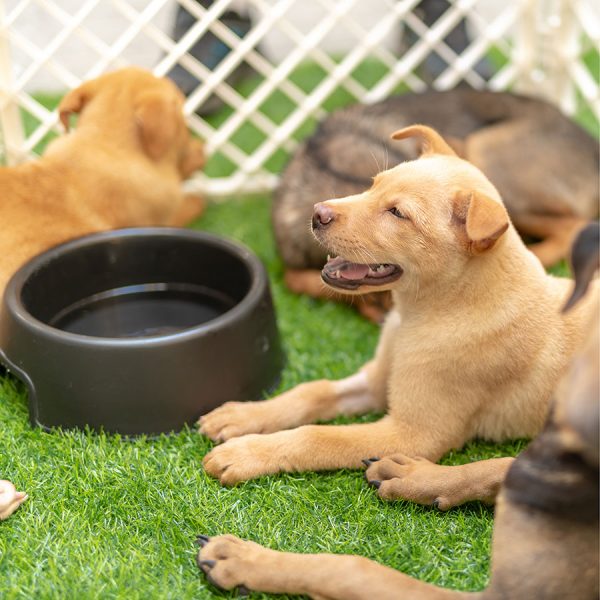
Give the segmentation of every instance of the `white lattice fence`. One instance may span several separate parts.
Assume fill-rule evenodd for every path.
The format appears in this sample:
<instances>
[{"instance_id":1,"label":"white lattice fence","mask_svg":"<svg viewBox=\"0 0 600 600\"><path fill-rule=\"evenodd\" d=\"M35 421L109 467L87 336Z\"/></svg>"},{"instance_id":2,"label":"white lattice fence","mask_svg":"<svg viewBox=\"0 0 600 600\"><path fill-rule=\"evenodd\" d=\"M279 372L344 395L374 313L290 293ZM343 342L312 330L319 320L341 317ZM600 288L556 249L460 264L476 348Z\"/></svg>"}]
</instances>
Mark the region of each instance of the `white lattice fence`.
<instances>
[{"instance_id":1,"label":"white lattice fence","mask_svg":"<svg viewBox=\"0 0 600 600\"><path fill-rule=\"evenodd\" d=\"M544 95L594 127L600 117L598 82L598 53L600 45L600 7L594 0L213 0L0 0L0 121L5 157L14 164L38 152L53 132L59 132L57 117L52 108L59 93L109 69L133 63L152 68L157 75L169 74L179 64L199 82L189 93L186 105L190 126L205 142L210 157L206 175L200 175L193 183L213 196L273 188L278 173L292 149L330 109L353 101L374 102L404 90L420 91L429 85L444 90L464 82L476 88L513 89ZM173 26L178 4L188 12L188 27L175 36ZM194 50L210 38L220 53L217 62ZM232 9L245 25L243 32L231 24ZM452 40L462 30L463 43ZM214 113L204 114L210 104ZM244 65L245 78L239 76Z\"/></svg>"}]
</instances>

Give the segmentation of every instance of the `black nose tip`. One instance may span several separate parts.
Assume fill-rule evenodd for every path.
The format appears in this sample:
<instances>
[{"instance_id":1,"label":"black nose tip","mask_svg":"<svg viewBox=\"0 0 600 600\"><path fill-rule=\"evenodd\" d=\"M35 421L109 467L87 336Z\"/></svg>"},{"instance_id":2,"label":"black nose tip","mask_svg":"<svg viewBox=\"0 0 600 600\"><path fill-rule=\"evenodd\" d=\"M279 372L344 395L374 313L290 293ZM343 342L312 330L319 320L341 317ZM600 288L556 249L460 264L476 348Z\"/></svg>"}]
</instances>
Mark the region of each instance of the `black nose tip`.
<instances>
[{"instance_id":1,"label":"black nose tip","mask_svg":"<svg viewBox=\"0 0 600 600\"><path fill-rule=\"evenodd\" d=\"M334 220L335 216L333 210L322 203L319 203L314 206L314 210L312 220L312 225L313 229L317 229L325 227L331 224Z\"/></svg>"}]
</instances>

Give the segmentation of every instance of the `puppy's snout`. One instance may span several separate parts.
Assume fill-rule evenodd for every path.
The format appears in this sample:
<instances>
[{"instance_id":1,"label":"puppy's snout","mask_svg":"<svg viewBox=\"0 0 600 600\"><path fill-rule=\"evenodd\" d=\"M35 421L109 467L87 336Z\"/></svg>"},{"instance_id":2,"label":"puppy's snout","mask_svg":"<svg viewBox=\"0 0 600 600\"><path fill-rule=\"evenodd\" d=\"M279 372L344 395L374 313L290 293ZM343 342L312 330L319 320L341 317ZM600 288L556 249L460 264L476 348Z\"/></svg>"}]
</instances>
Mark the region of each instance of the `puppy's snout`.
<instances>
[{"instance_id":1,"label":"puppy's snout","mask_svg":"<svg viewBox=\"0 0 600 600\"><path fill-rule=\"evenodd\" d=\"M327 226L331 224L335 219L335 214L332 209L327 206L323 203L318 203L314 205L314 210L312 220L312 229L319 229Z\"/></svg>"}]
</instances>

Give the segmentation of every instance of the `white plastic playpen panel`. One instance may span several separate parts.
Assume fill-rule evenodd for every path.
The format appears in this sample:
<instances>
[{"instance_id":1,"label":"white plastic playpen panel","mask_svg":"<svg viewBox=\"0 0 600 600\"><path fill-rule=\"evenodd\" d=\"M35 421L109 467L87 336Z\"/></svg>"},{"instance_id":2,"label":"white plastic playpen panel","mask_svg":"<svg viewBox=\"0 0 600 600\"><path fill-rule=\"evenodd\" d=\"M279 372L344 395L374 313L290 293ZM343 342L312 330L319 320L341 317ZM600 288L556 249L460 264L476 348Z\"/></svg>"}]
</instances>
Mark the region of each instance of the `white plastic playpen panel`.
<instances>
[{"instance_id":1,"label":"white plastic playpen panel","mask_svg":"<svg viewBox=\"0 0 600 600\"><path fill-rule=\"evenodd\" d=\"M47 99L107 70L133 64L151 68L158 75L165 75L178 63L201 82L188 97L185 107L191 129L205 140L209 156L208 175L200 173L191 185L215 196L272 189L278 172L297 144L332 107L358 101L370 104L400 91L451 88L464 82L476 88L509 89L542 95L560 105L569 115L585 111L595 123L600 117L600 103L597 72L600 43L600 2L593 0L432 0L446 9L433 21L423 13L427 0L284 0L97 0L0 0L0 137L4 142L2 154L10 165L29 158L41 148L52 132L59 132L57 116ZM212 70L189 52L209 31L230 48ZM179 4L193 16L192 25L177 41L173 39L173 24ZM224 15L233 10L246 19L249 29L240 36L225 24ZM459 53L445 38L462 22L467 32L467 42ZM222 107L214 115L200 116L196 111L216 95ZM231 77L243 62L251 68L248 80L231 86ZM433 56L442 66L429 75L423 67ZM492 70L484 75L478 67L483 59Z\"/></svg>"}]
</instances>

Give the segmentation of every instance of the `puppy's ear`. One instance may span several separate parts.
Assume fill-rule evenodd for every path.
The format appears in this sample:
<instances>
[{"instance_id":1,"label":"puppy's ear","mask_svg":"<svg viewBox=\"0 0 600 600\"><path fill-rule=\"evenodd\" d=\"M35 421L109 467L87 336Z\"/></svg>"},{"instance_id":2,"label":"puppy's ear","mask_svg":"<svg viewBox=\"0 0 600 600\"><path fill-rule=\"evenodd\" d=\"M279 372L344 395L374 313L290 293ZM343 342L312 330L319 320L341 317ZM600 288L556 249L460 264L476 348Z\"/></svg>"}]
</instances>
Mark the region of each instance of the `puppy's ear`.
<instances>
[{"instance_id":1,"label":"puppy's ear","mask_svg":"<svg viewBox=\"0 0 600 600\"><path fill-rule=\"evenodd\" d=\"M478 192L472 191L458 191L454 199L454 217L464 228L468 249L473 254L479 254L491 248L504 233L508 229L509 223L508 213L502 204Z\"/></svg>"},{"instance_id":2,"label":"puppy's ear","mask_svg":"<svg viewBox=\"0 0 600 600\"><path fill-rule=\"evenodd\" d=\"M164 157L174 143L179 127L182 122L181 107L175 98L158 92L147 92L139 97L135 109L135 118L143 148L149 157L156 161Z\"/></svg>"},{"instance_id":3,"label":"puppy's ear","mask_svg":"<svg viewBox=\"0 0 600 600\"><path fill-rule=\"evenodd\" d=\"M85 106L91 99L95 93L96 89L96 81L92 80L84 83L75 89L70 91L63 97L58 106L59 118L66 132L68 132L70 128L69 120L71 115L81 113Z\"/></svg>"},{"instance_id":4,"label":"puppy's ear","mask_svg":"<svg viewBox=\"0 0 600 600\"><path fill-rule=\"evenodd\" d=\"M416 124L397 131L391 135L391 138L397 140L414 137L420 138L421 145L420 156L427 156L437 154L452 156L456 156L455 152L446 142L437 131L430 127L423 125Z\"/></svg>"}]
</instances>

